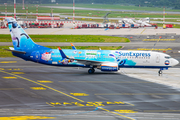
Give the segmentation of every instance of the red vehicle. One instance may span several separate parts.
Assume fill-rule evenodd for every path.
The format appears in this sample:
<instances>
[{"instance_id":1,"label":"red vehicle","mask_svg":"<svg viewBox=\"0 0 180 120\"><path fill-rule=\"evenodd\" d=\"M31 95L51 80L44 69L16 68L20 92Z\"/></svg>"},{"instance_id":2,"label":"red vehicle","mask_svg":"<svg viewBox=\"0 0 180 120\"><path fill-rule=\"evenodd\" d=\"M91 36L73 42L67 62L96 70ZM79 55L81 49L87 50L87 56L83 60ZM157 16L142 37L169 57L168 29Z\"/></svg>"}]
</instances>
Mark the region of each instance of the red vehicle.
<instances>
[{"instance_id":1,"label":"red vehicle","mask_svg":"<svg viewBox=\"0 0 180 120\"><path fill-rule=\"evenodd\" d=\"M166 28L173 28L173 24L166 24Z\"/></svg>"},{"instance_id":2,"label":"red vehicle","mask_svg":"<svg viewBox=\"0 0 180 120\"><path fill-rule=\"evenodd\" d=\"M114 29L114 25L110 25L109 29Z\"/></svg>"}]
</instances>

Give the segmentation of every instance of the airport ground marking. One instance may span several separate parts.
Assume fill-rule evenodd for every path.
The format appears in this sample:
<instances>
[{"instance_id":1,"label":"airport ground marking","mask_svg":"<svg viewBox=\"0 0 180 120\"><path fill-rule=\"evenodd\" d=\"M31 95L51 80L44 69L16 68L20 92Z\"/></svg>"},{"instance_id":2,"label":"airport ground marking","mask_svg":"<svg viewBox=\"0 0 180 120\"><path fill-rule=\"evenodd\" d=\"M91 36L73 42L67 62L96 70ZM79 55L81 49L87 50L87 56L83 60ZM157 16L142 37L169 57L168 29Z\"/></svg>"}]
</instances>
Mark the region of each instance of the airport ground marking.
<instances>
[{"instance_id":1,"label":"airport ground marking","mask_svg":"<svg viewBox=\"0 0 180 120\"><path fill-rule=\"evenodd\" d=\"M17 63L17 61L1 61L0 63Z\"/></svg>"},{"instance_id":2,"label":"airport ground marking","mask_svg":"<svg viewBox=\"0 0 180 120\"><path fill-rule=\"evenodd\" d=\"M42 86L49 89L62 94L69 97L81 102L85 102L82 100L72 96L60 91L55 89L43 84L37 82L26 78L15 74L0 70L0 72L15 76L16 77L26 80L31 82ZM120 116L131 120L135 120L131 118L117 113L115 112L113 112L103 108L99 108L106 111ZM97 107L99 106L94 106ZM4 120L6 120L5 118Z\"/></svg>"},{"instance_id":3,"label":"airport ground marking","mask_svg":"<svg viewBox=\"0 0 180 120\"><path fill-rule=\"evenodd\" d=\"M1 71L0 69L0 73L1 72L11 75L12 75L19 78L29 81L44 87L54 91L62 94L69 97L81 102L85 102L84 101L72 96L60 91L55 89L43 84L37 82L26 78L15 74L4 71Z\"/></svg>"},{"instance_id":4,"label":"airport ground marking","mask_svg":"<svg viewBox=\"0 0 180 120\"><path fill-rule=\"evenodd\" d=\"M1 78L8 79L17 79L17 77L3 77Z\"/></svg>"},{"instance_id":5,"label":"airport ground marking","mask_svg":"<svg viewBox=\"0 0 180 120\"><path fill-rule=\"evenodd\" d=\"M16 68L0 68L0 70L6 70L11 71L12 70L17 71L22 70L24 69Z\"/></svg>"},{"instance_id":6,"label":"airport ground marking","mask_svg":"<svg viewBox=\"0 0 180 120\"><path fill-rule=\"evenodd\" d=\"M59 31L62 31L64 29L59 29L61 30L56 30L50 33L51 34L53 34Z\"/></svg>"},{"instance_id":7,"label":"airport ground marking","mask_svg":"<svg viewBox=\"0 0 180 120\"><path fill-rule=\"evenodd\" d=\"M42 87L31 87L32 90L46 90L46 88Z\"/></svg>"},{"instance_id":8,"label":"airport ground marking","mask_svg":"<svg viewBox=\"0 0 180 120\"><path fill-rule=\"evenodd\" d=\"M93 108L93 106L105 111L112 113L125 118L132 120L135 120L132 118L128 117L124 115L122 115L118 113L108 110L104 108L101 107L106 106L101 103L103 102L88 102L87 101L88 105L85 106L89 106L92 106ZM68 105L66 106L70 105L75 104L73 105L80 106L84 106L84 104L76 102L70 102L72 103L66 102L63 103L55 102L56 103L50 102L51 103L47 102L45 103L53 107L54 107L58 105L63 106ZM124 110L124 114L125 112L128 113L126 112L131 113L129 112L133 113L132 112L134 113L136 113L131 110ZM122 103L125 104L123 102L118 102L118 103ZM111 102L106 102L109 103L113 103ZM114 102L117 103L116 101ZM123 112L122 110L121 112Z\"/></svg>"},{"instance_id":9,"label":"airport ground marking","mask_svg":"<svg viewBox=\"0 0 180 120\"><path fill-rule=\"evenodd\" d=\"M53 117L39 116L11 116L9 117L0 117L0 120L37 120L44 119L42 120L47 119L54 119L57 117Z\"/></svg>"},{"instance_id":10,"label":"airport ground marking","mask_svg":"<svg viewBox=\"0 0 180 120\"><path fill-rule=\"evenodd\" d=\"M120 113L137 113L137 111L131 110L113 110Z\"/></svg>"},{"instance_id":11,"label":"airport ground marking","mask_svg":"<svg viewBox=\"0 0 180 120\"><path fill-rule=\"evenodd\" d=\"M74 102L61 102L63 103L59 102L46 102L46 104L47 104L54 107L60 107L64 106L62 107L67 106L97 106L95 107L99 106L97 107L102 106L114 106L114 105L118 106L116 105L121 106L119 105L124 106L129 105L134 106L134 105L129 103L120 101L116 101L110 102L111 101L103 102L98 101L96 102L82 102L84 103L80 102L82 103Z\"/></svg>"},{"instance_id":12,"label":"airport ground marking","mask_svg":"<svg viewBox=\"0 0 180 120\"><path fill-rule=\"evenodd\" d=\"M83 93L70 93L71 95L76 96L89 96L89 94Z\"/></svg>"},{"instance_id":13,"label":"airport ground marking","mask_svg":"<svg viewBox=\"0 0 180 120\"><path fill-rule=\"evenodd\" d=\"M37 82L42 83L53 83L53 81L43 80L37 80Z\"/></svg>"},{"instance_id":14,"label":"airport ground marking","mask_svg":"<svg viewBox=\"0 0 180 120\"><path fill-rule=\"evenodd\" d=\"M140 33L141 35L146 29L146 28Z\"/></svg>"},{"instance_id":15,"label":"airport ground marking","mask_svg":"<svg viewBox=\"0 0 180 120\"><path fill-rule=\"evenodd\" d=\"M123 102L132 106L133 106L135 105L128 102Z\"/></svg>"},{"instance_id":16,"label":"airport ground marking","mask_svg":"<svg viewBox=\"0 0 180 120\"><path fill-rule=\"evenodd\" d=\"M26 74L23 72L10 72L13 74Z\"/></svg>"},{"instance_id":17,"label":"airport ground marking","mask_svg":"<svg viewBox=\"0 0 180 120\"><path fill-rule=\"evenodd\" d=\"M120 116L131 120L136 120L130 117L128 117L124 115L111 111L101 107L98 107L98 108L111 113L115 114Z\"/></svg>"}]
</instances>

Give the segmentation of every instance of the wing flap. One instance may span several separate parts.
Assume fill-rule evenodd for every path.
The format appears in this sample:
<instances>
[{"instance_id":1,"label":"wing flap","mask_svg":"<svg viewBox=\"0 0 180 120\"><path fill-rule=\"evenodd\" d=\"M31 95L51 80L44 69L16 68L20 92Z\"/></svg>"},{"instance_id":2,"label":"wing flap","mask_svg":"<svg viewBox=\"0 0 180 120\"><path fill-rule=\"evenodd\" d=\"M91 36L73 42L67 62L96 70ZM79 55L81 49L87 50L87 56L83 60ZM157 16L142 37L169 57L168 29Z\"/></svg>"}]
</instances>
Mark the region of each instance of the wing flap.
<instances>
[{"instance_id":1,"label":"wing flap","mask_svg":"<svg viewBox=\"0 0 180 120\"><path fill-rule=\"evenodd\" d=\"M79 63L89 65L99 65L105 62L96 61L90 60L78 59L70 58L68 59L75 60Z\"/></svg>"}]
</instances>

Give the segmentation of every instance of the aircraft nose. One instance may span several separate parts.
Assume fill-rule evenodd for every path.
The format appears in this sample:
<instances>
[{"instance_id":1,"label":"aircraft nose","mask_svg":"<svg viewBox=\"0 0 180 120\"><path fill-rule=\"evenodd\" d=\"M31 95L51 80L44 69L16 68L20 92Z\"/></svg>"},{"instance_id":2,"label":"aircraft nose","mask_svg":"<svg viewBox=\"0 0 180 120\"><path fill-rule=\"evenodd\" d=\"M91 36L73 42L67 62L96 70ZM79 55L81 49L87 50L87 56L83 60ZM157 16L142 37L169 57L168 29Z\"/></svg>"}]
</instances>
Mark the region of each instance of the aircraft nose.
<instances>
[{"instance_id":1,"label":"aircraft nose","mask_svg":"<svg viewBox=\"0 0 180 120\"><path fill-rule=\"evenodd\" d=\"M179 61L175 59L173 61L173 66L175 66L175 65L179 64Z\"/></svg>"}]
</instances>

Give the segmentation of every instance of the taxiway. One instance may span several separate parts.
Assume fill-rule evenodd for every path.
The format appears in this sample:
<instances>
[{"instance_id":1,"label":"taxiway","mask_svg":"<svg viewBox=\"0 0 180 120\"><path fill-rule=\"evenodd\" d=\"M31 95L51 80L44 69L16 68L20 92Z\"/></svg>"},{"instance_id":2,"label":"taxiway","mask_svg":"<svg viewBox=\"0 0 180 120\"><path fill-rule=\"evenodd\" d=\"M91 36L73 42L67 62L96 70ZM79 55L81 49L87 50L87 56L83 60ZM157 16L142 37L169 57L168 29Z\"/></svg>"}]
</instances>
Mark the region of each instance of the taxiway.
<instances>
[{"instance_id":1,"label":"taxiway","mask_svg":"<svg viewBox=\"0 0 180 120\"><path fill-rule=\"evenodd\" d=\"M118 119L123 120L136 120L171 119L176 120L180 119L180 93L179 88L171 86L171 84L167 85L163 83L151 81L156 79L161 81L170 77L166 82L170 79L176 81L179 75L179 68L173 68L165 72L163 76L158 76L157 71L140 69L137 70L133 69L123 69L119 72L115 73L104 73L97 70L95 74L92 75L88 74L86 68L75 68L55 67L43 65L40 64L22 60L18 58L0 58L0 82L1 80L0 89L0 119L5 120L5 118L12 118L12 116L20 117L24 116L28 119L28 116L47 119L61 120L68 119L81 119L114 120ZM152 80L146 80L146 78L152 78ZM172 72L176 77L171 76Z\"/></svg>"}]
</instances>

